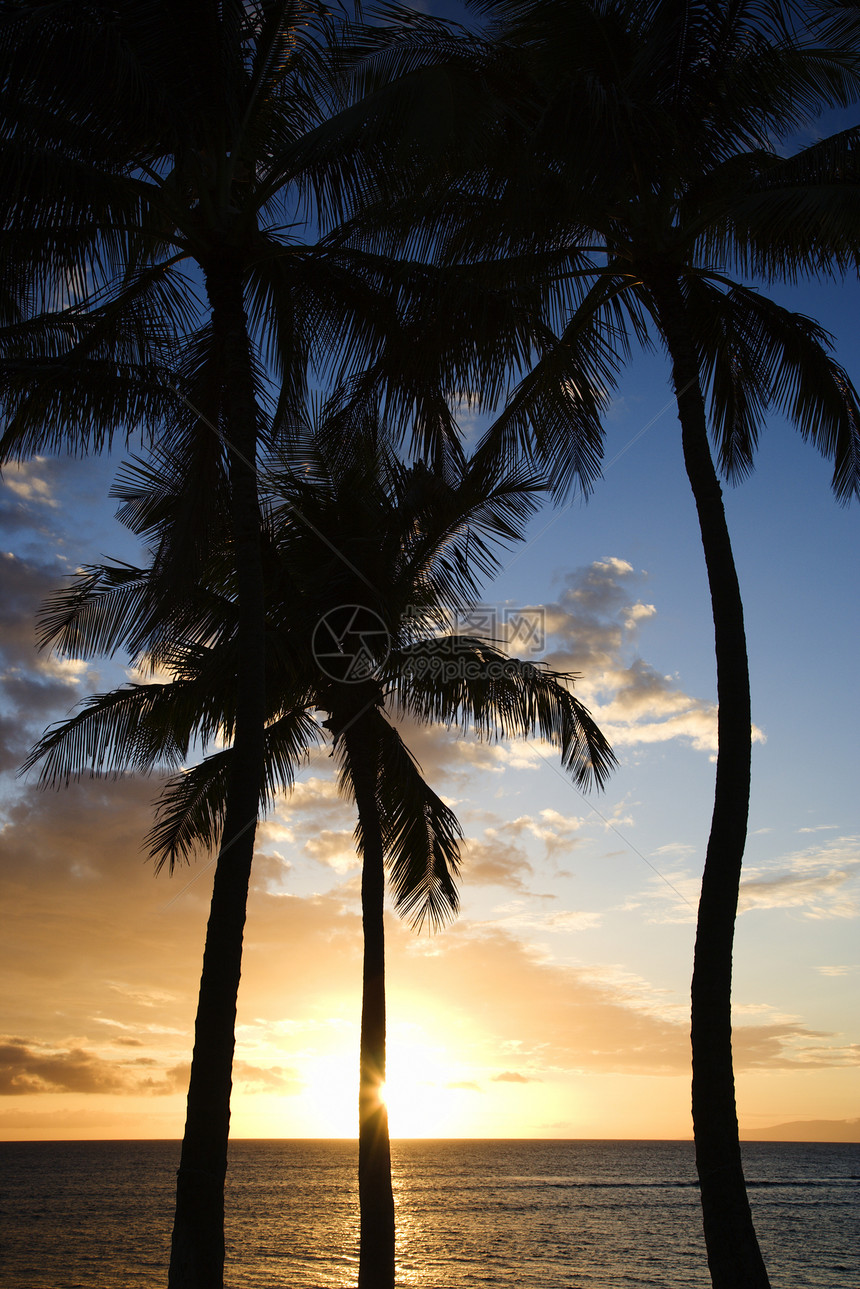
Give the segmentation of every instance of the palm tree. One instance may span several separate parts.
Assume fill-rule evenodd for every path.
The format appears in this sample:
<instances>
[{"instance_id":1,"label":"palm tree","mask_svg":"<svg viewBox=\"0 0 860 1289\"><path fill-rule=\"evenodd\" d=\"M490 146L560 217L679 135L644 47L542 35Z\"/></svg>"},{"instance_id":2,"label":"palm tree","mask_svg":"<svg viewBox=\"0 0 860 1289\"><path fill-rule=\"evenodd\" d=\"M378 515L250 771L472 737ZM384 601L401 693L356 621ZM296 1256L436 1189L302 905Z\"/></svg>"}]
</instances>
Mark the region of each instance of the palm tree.
<instances>
[{"instance_id":1,"label":"palm tree","mask_svg":"<svg viewBox=\"0 0 860 1289\"><path fill-rule=\"evenodd\" d=\"M344 220L384 186L387 168L405 174L404 151L390 161L378 146L382 104L370 140L363 141L359 108L336 114L346 100L340 73L374 41L305 0L137 0L118 6L107 1L34 0L9 7L0 34L6 77L0 88L0 189L6 254L0 291L0 396L7 416L0 462L67 445L78 451L99 450L119 434L143 433L185 461L185 505L179 510L173 567L187 590L201 576L225 506L236 573L238 676L231 765L205 951L177 1198L170 1284L213 1287L222 1283L223 1207L236 998L249 877L266 751L265 615L257 461L260 444L275 441L304 397L311 362L320 377L343 377L367 364L397 333L428 278L423 264L397 264L371 238L366 221L347 234L314 237L323 220ZM431 403L450 431L438 387L481 387L480 364L470 366L469 345L456 341L444 357L434 349ZM395 390L403 372L396 359L386 365L386 382ZM410 413L415 400L408 389L389 406Z\"/></svg>"},{"instance_id":2,"label":"palm tree","mask_svg":"<svg viewBox=\"0 0 860 1289\"><path fill-rule=\"evenodd\" d=\"M830 337L813 321L778 305L749 282L790 279L856 253L856 227L847 197L857 198L856 131L789 157L792 138L825 107L855 101L860 91L855 46L818 47L804 25L813 15L811 6L612 1L480 0L498 43L485 57L507 70L511 93L499 109L495 144L477 174L460 176L461 205L446 204L448 255L454 261L505 260L548 283L545 330L530 369L485 440L510 459L523 450L541 462L561 494L577 482L586 492L599 474L603 439L601 412L633 340L658 343L669 358L686 470L695 499L713 609L719 706L715 800L699 907L692 991L693 1118L708 1258L714 1286L750 1289L768 1284L751 1217L740 1157L731 1047L732 947L750 792L751 730L750 689L742 603L717 472L735 482L751 471L760 427L769 408L780 409L834 465L833 488L841 502L860 493L860 407L849 378L829 354Z\"/></svg>"},{"instance_id":3,"label":"palm tree","mask_svg":"<svg viewBox=\"0 0 860 1289\"><path fill-rule=\"evenodd\" d=\"M189 482L214 481L216 495L228 503L239 590L237 640L242 661L235 713L235 748L205 948L177 1201L170 1284L220 1285L223 1265L223 1205L236 990L264 751L265 692L260 518L255 471L263 385L254 342L261 339L285 390L303 385L310 330L329 321L329 309L316 307L303 254L283 227L297 175L284 154L326 111L315 91L325 72L320 18L294 3L163 3L114 6L96 1L91 6L38 4L17 7L3 33L13 72L5 86L6 146L6 202L27 234L12 263L20 269L9 296L19 304L20 324L10 332L4 384L10 415L1 450L4 459L71 440L79 448L97 447L138 426L185 444ZM208 539L206 523L198 527L191 549L196 554ZM34 287L19 283L36 266ZM292 251L299 271L286 272Z\"/></svg>"},{"instance_id":4,"label":"palm tree","mask_svg":"<svg viewBox=\"0 0 860 1289\"><path fill-rule=\"evenodd\" d=\"M265 803L289 785L297 762L322 731L311 713L322 710L338 761L341 787L357 804L356 843L362 858L363 979L359 1096L360 1288L391 1289L394 1283L394 1219L387 1113L378 1093L385 1076L384 885L387 868L396 907L420 926L424 919L437 926L456 909L459 826L453 814L427 785L396 727L397 717L471 728L484 738L539 734L560 749L563 765L579 785L601 784L615 761L606 742L569 687L573 678L509 658L490 642L444 631L446 620L476 595L477 575L494 571L494 547L517 540L534 504L537 482L521 472L503 474L481 457L441 473L418 462L404 466L372 425L361 438L333 453L301 437L286 464L274 464L266 479L267 702ZM129 686L92 698L78 715L48 731L27 764L42 763L42 781L56 785L82 774L181 766L196 745L204 750L219 731L231 744L166 783L149 841L158 862L172 864L199 845L213 846L224 824L226 783L236 751L235 682L239 664L236 570L224 546L212 548L205 575L191 595L171 578L169 553L186 484L177 464L164 456L156 465L128 470L119 488L125 520L138 535L156 539L151 564L145 570L119 565L90 568L52 602L42 619L43 641L76 656L128 647L137 659L172 671L171 681Z\"/></svg>"}]
</instances>

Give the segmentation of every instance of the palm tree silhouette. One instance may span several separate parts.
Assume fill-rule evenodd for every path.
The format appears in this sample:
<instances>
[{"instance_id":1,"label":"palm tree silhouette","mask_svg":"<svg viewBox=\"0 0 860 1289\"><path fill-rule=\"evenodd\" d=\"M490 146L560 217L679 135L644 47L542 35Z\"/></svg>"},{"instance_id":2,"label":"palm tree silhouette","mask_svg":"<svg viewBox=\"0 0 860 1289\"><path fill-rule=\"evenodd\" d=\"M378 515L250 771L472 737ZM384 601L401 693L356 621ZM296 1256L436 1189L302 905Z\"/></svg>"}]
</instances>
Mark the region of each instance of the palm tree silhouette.
<instances>
[{"instance_id":1,"label":"palm tree silhouette","mask_svg":"<svg viewBox=\"0 0 860 1289\"><path fill-rule=\"evenodd\" d=\"M183 460L185 488L173 539L175 576L192 589L227 512L236 578L238 677L231 757L202 977L177 1198L170 1285L217 1288L223 1277L223 1203L235 1014L245 910L266 749L265 610L257 468L259 449L277 441L304 401L310 365L320 381L346 379L394 343L394 357L384 365L392 413L413 411L412 393L398 395L400 327L427 281L426 265L394 260L366 221L347 233L323 230L375 201L394 171L401 186L407 149L391 159L380 143L392 104L377 105L366 134L342 74L374 41L320 5L290 0L136 0L122 5L62 1L10 7L0 34L7 75L0 89L0 190L7 252L0 296L0 396L6 416L0 462L65 447L88 452L139 433ZM481 367L459 328L444 357L436 346L427 405L452 424L438 388L481 387ZM420 351L411 351L408 382L426 368Z\"/></svg>"},{"instance_id":2,"label":"palm tree silhouette","mask_svg":"<svg viewBox=\"0 0 860 1289\"><path fill-rule=\"evenodd\" d=\"M359 1097L360 1288L389 1289L394 1283L394 1219L387 1112L378 1090L384 1081L386 1044L383 899L387 870L396 908L417 924L439 924L456 911L460 829L454 814L428 786L397 728L397 718L471 729L484 738L539 735L559 749L564 767L579 785L602 784L615 761L609 747L570 687L573 678L508 656L492 642L445 631L451 614L462 612L477 592L477 577L496 568L494 549L517 540L539 490L537 480L521 471L503 473L482 457L443 472L398 460L377 424L333 453L312 438L299 436L286 463L273 462L267 475L264 547L268 692L265 801L292 783L296 764L326 728L331 734L342 789L357 805L356 845L362 858L363 977ZM155 467L139 463L126 471L118 490L125 520L135 532L154 541L151 564L144 569L113 565L90 568L52 601L42 618L42 641L75 656L129 647L138 661L170 670L170 681L126 686L91 699L77 715L46 732L27 765L42 764L42 781L56 786L76 775L181 766L196 745L205 750L217 733L233 743L169 780L162 793L149 843L158 862L172 865L198 845L215 845L225 817L225 788L234 756L238 675L236 573L225 546L211 548L209 563L193 594L177 593L170 552L185 485L182 469L164 456Z\"/></svg>"},{"instance_id":3,"label":"palm tree silhouette","mask_svg":"<svg viewBox=\"0 0 860 1289\"><path fill-rule=\"evenodd\" d=\"M324 246L303 242L302 198L312 180L312 162L297 155L309 134L324 123L333 104L332 27L323 9L285 0L103 4L21 6L4 23L3 39L11 73L4 85L5 145L4 198L18 228L6 297L4 390L9 417L0 450L3 460L67 443L86 451L139 428L184 454L189 505L182 524L190 555L183 572L191 582L206 546L213 510L227 505L237 578L237 646L241 659L234 717L234 745L202 974L171 1259L170 1285L219 1286L223 1275L223 1207L236 989L264 754L265 694L264 611L256 464L263 410L278 414L302 393L314 337L337 334L345 360L370 352L379 337L368 274ZM355 176L339 155L330 168L347 205Z\"/></svg>"},{"instance_id":4,"label":"palm tree silhouette","mask_svg":"<svg viewBox=\"0 0 860 1289\"><path fill-rule=\"evenodd\" d=\"M715 800L700 899L692 990L693 1118L708 1258L714 1285L724 1289L768 1284L751 1217L740 1158L731 1046L732 947L750 792L751 732L750 687L741 597L709 432L722 476L737 482L751 470L760 429L769 408L779 409L834 464L833 487L841 502L860 494L860 409L851 381L828 353L830 338L816 323L775 303L748 283L751 277L791 280L857 248L846 197L856 191L856 131L789 157L792 136L826 107L851 102L860 94L856 56L848 40L816 44L810 6L657 2L653 4L482 0L498 43L482 65L506 68L511 92L499 109L495 143L477 176L460 178L472 200L446 204L449 258L469 263L506 258L531 287L539 277L550 284L538 356L485 440L510 460L523 450L539 461L561 494L577 483L587 492L599 474L603 439L601 413L633 341L659 344L669 359L687 475L694 495L709 581L715 633L719 710Z\"/></svg>"}]
</instances>

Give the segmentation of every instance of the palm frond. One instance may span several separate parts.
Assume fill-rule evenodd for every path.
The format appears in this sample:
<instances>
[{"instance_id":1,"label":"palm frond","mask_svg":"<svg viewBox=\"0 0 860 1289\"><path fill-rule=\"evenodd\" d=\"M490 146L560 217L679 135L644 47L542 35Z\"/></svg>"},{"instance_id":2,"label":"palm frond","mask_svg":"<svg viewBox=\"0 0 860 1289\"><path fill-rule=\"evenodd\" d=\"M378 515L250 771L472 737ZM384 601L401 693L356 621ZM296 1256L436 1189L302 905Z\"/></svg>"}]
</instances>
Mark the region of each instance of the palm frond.
<instances>
[{"instance_id":1,"label":"palm frond","mask_svg":"<svg viewBox=\"0 0 860 1289\"><path fill-rule=\"evenodd\" d=\"M586 497L600 473L603 447L602 415L629 346L627 329L619 326L615 316L627 284L622 277L606 275L593 286L560 336L545 336L543 355L509 398L506 408L486 433L479 446L480 453L495 454L508 465L522 454L533 456L547 473L561 496L577 483ZM630 302L635 332L641 329L635 302Z\"/></svg>"},{"instance_id":2,"label":"palm frond","mask_svg":"<svg viewBox=\"0 0 860 1289\"><path fill-rule=\"evenodd\" d=\"M187 861L198 851L210 851L219 844L225 816L230 770L234 760L232 747L216 752L172 778L164 787L157 803L155 823L145 839L158 870L167 863L171 873L179 861ZM261 790L260 806L261 812L271 805L277 794L288 792L293 785L296 770L306 756L309 748L321 739L321 730L306 711L300 707L286 713L268 725L266 732L266 778Z\"/></svg>"},{"instance_id":3,"label":"palm frond","mask_svg":"<svg viewBox=\"0 0 860 1289\"><path fill-rule=\"evenodd\" d=\"M399 733L381 716L377 722L380 753L378 795L387 868L396 911L419 930L426 921L435 930L458 912L459 900L455 881L459 868L462 831L454 812L431 790Z\"/></svg>"},{"instance_id":4,"label":"palm frond","mask_svg":"<svg viewBox=\"0 0 860 1289\"><path fill-rule=\"evenodd\" d=\"M725 202L725 221L714 219L702 244L702 254L710 263L735 262L741 271L770 281L793 280L857 267L857 212L860 195L860 129L852 126L787 156L763 152Z\"/></svg>"},{"instance_id":5,"label":"palm frond","mask_svg":"<svg viewBox=\"0 0 860 1289\"><path fill-rule=\"evenodd\" d=\"M474 731L481 739L496 739L541 737L560 752L562 765L578 786L603 786L617 759L585 706L570 692L574 676L556 672L543 664L512 658L490 643L464 634L419 640L408 647L393 652L381 676L394 711L420 721Z\"/></svg>"},{"instance_id":6,"label":"palm frond","mask_svg":"<svg viewBox=\"0 0 860 1289\"><path fill-rule=\"evenodd\" d=\"M846 370L830 355L831 336L813 320L787 309L750 288L734 285L724 291L699 279L688 284L702 350L704 369L711 386L712 419L721 467L728 477L743 477L751 468L758 432L766 410L772 405L784 413L825 458L834 462L833 489L841 503L860 495L860 401Z\"/></svg>"},{"instance_id":7,"label":"palm frond","mask_svg":"<svg viewBox=\"0 0 860 1289\"><path fill-rule=\"evenodd\" d=\"M138 634L140 623L149 605L149 570L123 564L101 566L88 566L76 575L68 586L53 594L42 607L37 619L37 641L40 648L51 646L65 656L90 658L100 655L112 655Z\"/></svg>"},{"instance_id":8,"label":"palm frond","mask_svg":"<svg viewBox=\"0 0 860 1289\"><path fill-rule=\"evenodd\" d=\"M188 861L199 850L211 850L219 843L224 821L230 763L230 748L215 753L171 778L162 791L156 805L155 821L144 840L158 872L166 864L171 874L180 861Z\"/></svg>"},{"instance_id":9,"label":"palm frond","mask_svg":"<svg viewBox=\"0 0 860 1289\"><path fill-rule=\"evenodd\" d=\"M46 787L60 787L84 776L116 778L129 771L148 774L160 766L175 767L186 757L194 721L176 684L137 684L89 697L78 714L51 727L36 744L22 767L22 774L41 763L39 782Z\"/></svg>"}]
</instances>

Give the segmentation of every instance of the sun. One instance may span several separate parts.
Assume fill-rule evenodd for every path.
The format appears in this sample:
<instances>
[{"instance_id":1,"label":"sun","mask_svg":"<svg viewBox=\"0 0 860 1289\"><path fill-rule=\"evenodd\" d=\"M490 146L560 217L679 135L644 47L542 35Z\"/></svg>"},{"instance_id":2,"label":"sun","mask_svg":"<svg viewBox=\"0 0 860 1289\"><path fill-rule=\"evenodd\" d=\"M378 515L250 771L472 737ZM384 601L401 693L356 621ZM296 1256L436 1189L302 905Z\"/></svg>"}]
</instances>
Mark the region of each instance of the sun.
<instances>
[{"instance_id":1,"label":"sun","mask_svg":"<svg viewBox=\"0 0 860 1289\"><path fill-rule=\"evenodd\" d=\"M388 1109L390 1134L394 1138L420 1138L458 1135L457 1124L461 1117L458 1089L450 1087L451 1069L445 1050L429 1041L422 1041L414 1036L406 1038L395 1033L388 1045L386 1081L379 1092Z\"/></svg>"},{"instance_id":2,"label":"sun","mask_svg":"<svg viewBox=\"0 0 860 1289\"><path fill-rule=\"evenodd\" d=\"M386 1080L378 1089L379 1099L386 1105L392 1139L450 1138L481 1135L492 1097L480 1093L487 1086L481 1070L445 1036L442 1025L433 1018L428 1025L409 1020L389 1023ZM287 1094L237 1091L234 1104L235 1135L255 1137L275 1136L355 1139L358 1129L359 1059L356 1026L321 1026L304 1035L286 1070L293 1080ZM287 1059L283 1050L272 1047L271 1060L277 1071Z\"/></svg>"}]
</instances>

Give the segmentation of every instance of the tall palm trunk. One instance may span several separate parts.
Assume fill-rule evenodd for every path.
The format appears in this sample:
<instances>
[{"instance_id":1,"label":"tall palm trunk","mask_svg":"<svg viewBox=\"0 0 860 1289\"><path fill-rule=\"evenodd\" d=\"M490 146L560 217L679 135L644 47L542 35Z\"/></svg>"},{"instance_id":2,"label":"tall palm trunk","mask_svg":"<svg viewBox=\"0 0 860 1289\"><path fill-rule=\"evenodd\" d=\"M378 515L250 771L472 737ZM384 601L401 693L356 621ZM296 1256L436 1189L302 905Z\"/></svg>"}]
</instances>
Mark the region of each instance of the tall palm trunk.
<instances>
[{"instance_id":1,"label":"tall palm trunk","mask_svg":"<svg viewBox=\"0 0 860 1289\"><path fill-rule=\"evenodd\" d=\"M709 449L706 416L697 360L685 316L685 302L676 277L665 277L650 286L671 358L686 470L695 499L707 569L714 623L719 713L715 799L700 896L691 994L692 1112L708 1262L714 1289L768 1289L769 1280L755 1234L741 1160L734 1084L731 1033L732 948L750 799L751 729L750 685L742 602L719 483Z\"/></svg>"},{"instance_id":2,"label":"tall palm trunk","mask_svg":"<svg viewBox=\"0 0 860 1289\"><path fill-rule=\"evenodd\" d=\"M378 1092L385 1079L386 1043L385 973L383 908L385 880L383 842L377 801L378 747L373 730L359 717L345 730L344 737L356 799L363 851L362 885L361 890L364 949L360 1049L359 1117L359 1169L360 1247L358 1289L394 1289L395 1225L387 1109Z\"/></svg>"},{"instance_id":3,"label":"tall palm trunk","mask_svg":"<svg viewBox=\"0 0 860 1289\"><path fill-rule=\"evenodd\" d=\"M233 538L237 575L238 625L238 667L233 758L223 833L216 868L201 978L184 1136L179 1169L169 1277L169 1289L222 1289L224 1248L224 1184L226 1175L236 1011L247 900L264 761L265 690L264 612L259 503L254 465L256 458L256 408L240 267L224 256L207 268L206 281L216 335L220 334L224 355Z\"/></svg>"}]
</instances>

